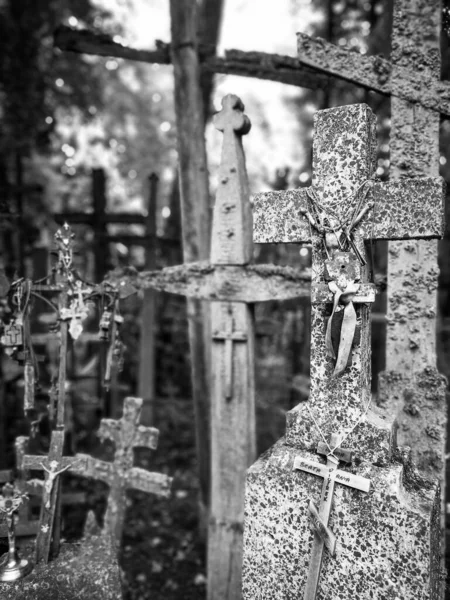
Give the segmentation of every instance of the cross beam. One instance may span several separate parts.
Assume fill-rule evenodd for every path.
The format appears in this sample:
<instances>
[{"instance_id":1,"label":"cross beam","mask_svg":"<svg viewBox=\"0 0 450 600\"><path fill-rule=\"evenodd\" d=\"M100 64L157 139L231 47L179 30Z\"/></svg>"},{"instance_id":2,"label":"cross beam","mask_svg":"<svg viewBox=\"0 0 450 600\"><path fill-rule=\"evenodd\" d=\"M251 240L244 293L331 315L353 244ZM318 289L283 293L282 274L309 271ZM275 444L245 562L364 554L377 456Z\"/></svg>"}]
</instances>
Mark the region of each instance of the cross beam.
<instances>
[{"instance_id":1,"label":"cross beam","mask_svg":"<svg viewBox=\"0 0 450 600\"><path fill-rule=\"evenodd\" d=\"M370 480L360 476L338 469L339 460L343 459L348 463L351 459L351 452L334 447L338 445L338 436L333 434L330 438L330 447L325 449L323 443L319 444L317 451L327 457L326 465L298 456L294 459L294 468L323 478L322 492L318 511L311 500L309 507L314 533L310 566L303 600L314 600L317 596L318 586L323 556L323 550L325 546L333 557L335 552L336 538L328 526L335 484L339 483L367 493L370 488ZM333 455L329 450L333 450Z\"/></svg>"},{"instance_id":2,"label":"cross beam","mask_svg":"<svg viewBox=\"0 0 450 600\"><path fill-rule=\"evenodd\" d=\"M332 78L307 66L300 65L295 57L259 52L245 52L233 49L225 51L224 57L218 57L211 54L208 49L200 45L199 50L200 65L203 72L229 74L268 80L314 89L328 89L332 82ZM54 40L55 46L62 50L93 55L125 59L153 64L171 64L170 45L159 41L155 50L141 50L128 47L116 42L108 35L85 30L78 30L65 26L61 26L55 31Z\"/></svg>"}]
</instances>

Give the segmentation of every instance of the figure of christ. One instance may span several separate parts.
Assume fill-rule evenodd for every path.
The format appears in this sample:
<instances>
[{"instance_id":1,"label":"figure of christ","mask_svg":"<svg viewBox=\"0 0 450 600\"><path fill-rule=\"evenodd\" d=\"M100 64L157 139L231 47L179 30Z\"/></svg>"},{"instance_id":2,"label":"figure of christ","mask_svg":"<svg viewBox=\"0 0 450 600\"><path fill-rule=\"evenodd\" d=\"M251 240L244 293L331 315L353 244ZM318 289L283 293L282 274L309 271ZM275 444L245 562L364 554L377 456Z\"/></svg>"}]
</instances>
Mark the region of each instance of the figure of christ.
<instances>
[{"instance_id":1,"label":"figure of christ","mask_svg":"<svg viewBox=\"0 0 450 600\"><path fill-rule=\"evenodd\" d=\"M58 471L56 470L59 464L57 460L52 460L49 464L49 469L42 463L41 464L42 468L47 472L48 476L44 484L44 488L43 501L46 509L50 509L50 504L51 494L56 477L71 467L71 465L68 465Z\"/></svg>"}]
</instances>

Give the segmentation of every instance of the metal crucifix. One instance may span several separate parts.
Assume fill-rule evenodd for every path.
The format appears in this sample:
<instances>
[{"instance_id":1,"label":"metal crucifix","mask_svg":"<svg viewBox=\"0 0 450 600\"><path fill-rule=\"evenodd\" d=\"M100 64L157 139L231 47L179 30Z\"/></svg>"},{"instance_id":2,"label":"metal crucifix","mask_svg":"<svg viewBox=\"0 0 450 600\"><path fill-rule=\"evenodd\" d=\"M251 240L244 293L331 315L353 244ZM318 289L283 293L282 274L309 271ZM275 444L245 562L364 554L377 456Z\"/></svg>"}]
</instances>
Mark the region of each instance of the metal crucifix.
<instances>
[{"instance_id":1,"label":"metal crucifix","mask_svg":"<svg viewBox=\"0 0 450 600\"><path fill-rule=\"evenodd\" d=\"M324 478L319 508L315 507L312 501L310 501L309 510L314 536L310 565L304 595L304 600L312 600L316 598L324 547L334 556L336 541L335 536L328 526L331 509L335 483L339 483L367 493L370 488L370 480L338 469L339 460L350 464L352 457L351 452L337 447L339 438L334 433L330 438L330 444L319 443L317 447L317 453L326 455L327 459L326 466L297 455L294 461L294 469L298 469Z\"/></svg>"}]
</instances>

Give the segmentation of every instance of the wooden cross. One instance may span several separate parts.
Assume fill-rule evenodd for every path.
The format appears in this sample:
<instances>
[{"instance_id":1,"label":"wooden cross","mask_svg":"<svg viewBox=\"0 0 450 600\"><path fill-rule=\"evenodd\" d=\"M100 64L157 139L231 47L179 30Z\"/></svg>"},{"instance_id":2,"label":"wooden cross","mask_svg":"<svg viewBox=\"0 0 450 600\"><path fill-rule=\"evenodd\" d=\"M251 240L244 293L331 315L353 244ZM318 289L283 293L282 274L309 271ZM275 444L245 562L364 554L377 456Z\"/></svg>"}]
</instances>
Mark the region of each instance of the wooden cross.
<instances>
[{"instance_id":1,"label":"wooden cross","mask_svg":"<svg viewBox=\"0 0 450 600\"><path fill-rule=\"evenodd\" d=\"M212 336L214 340L223 341L225 344L225 397L228 401L232 398L233 380L233 342L246 342L248 338L246 333L241 331L237 331L233 329L233 317L232 308L230 305L228 312L228 319L226 329L222 331L214 331Z\"/></svg>"},{"instance_id":2,"label":"wooden cross","mask_svg":"<svg viewBox=\"0 0 450 600\"><path fill-rule=\"evenodd\" d=\"M250 123L243 111L243 104L237 96L229 95L222 100L223 109L214 119L216 127L224 133L218 188L214 209L211 261L186 264L157 271L140 273L130 281L137 287L151 287L200 299L211 301L212 360L211 437L211 511L208 542L208 589L222 597L237 598L240 594L243 509L246 470L255 457L256 447L255 433L254 334L253 303L261 301L280 300L309 295L310 273L289 268L250 264L253 252L252 237L252 219L242 138L250 129ZM225 343L216 343L217 338L222 338Z\"/></svg>"},{"instance_id":3,"label":"wooden cross","mask_svg":"<svg viewBox=\"0 0 450 600\"><path fill-rule=\"evenodd\" d=\"M150 472L142 468L134 466L134 449L138 447L157 449L159 431L152 427L146 427L139 424L142 406L142 399L127 396L124 402L122 418L118 420L110 419L102 419L98 433L99 438L111 440L115 447L113 462L104 461L81 454L77 454L73 459L71 473L82 476L102 481L108 485L110 489L105 517L105 526L119 545L121 540L126 506L126 490L132 489L165 497L169 497L172 478L162 473Z\"/></svg>"},{"instance_id":4,"label":"wooden cross","mask_svg":"<svg viewBox=\"0 0 450 600\"><path fill-rule=\"evenodd\" d=\"M335 553L336 539L328 524L331 511L335 483L340 483L349 487L363 491L367 493L370 487L370 480L360 476L338 469L339 460L350 463L353 457L350 451L337 447L339 437L331 434L329 448L323 441L317 445L317 452L327 456L326 466L298 455L294 461L294 468L324 478L319 509L310 501L309 509L314 535L310 565L304 595L304 600L312 600L316 599L324 548L326 547L332 557ZM332 454L329 449L333 450Z\"/></svg>"}]
</instances>

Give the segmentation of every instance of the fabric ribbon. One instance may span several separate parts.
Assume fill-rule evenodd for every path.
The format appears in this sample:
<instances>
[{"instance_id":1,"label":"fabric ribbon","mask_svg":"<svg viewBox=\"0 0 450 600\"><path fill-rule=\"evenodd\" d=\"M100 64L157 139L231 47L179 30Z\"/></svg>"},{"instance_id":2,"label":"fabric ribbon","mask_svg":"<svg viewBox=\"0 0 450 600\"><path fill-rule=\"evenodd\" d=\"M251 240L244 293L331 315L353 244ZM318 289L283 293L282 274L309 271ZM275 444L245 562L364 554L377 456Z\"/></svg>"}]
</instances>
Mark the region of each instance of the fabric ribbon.
<instances>
[{"instance_id":1,"label":"fabric ribbon","mask_svg":"<svg viewBox=\"0 0 450 600\"><path fill-rule=\"evenodd\" d=\"M327 324L325 343L328 355L336 359L335 369L332 375L336 377L343 373L347 365L350 354L356 327L356 312L352 300L361 285L353 282L348 283L345 290L341 290L335 281L329 283L329 290L334 294L333 309ZM340 338L337 358L332 343L332 321L338 305L341 300L346 304L343 310L343 317L340 334Z\"/></svg>"}]
</instances>

